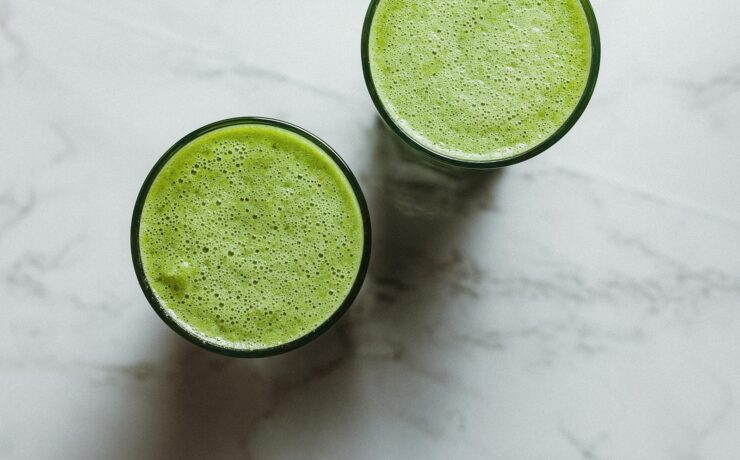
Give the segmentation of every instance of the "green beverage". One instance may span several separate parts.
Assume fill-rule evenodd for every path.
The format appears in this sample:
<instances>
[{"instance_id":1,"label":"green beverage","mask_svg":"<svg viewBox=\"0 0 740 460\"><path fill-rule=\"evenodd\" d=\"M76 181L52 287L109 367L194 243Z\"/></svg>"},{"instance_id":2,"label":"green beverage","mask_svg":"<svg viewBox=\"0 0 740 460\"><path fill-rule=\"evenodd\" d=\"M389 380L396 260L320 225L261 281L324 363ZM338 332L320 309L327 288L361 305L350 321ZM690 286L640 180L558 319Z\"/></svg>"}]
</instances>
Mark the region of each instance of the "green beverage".
<instances>
[{"instance_id":1,"label":"green beverage","mask_svg":"<svg viewBox=\"0 0 740 460\"><path fill-rule=\"evenodd\" d=\"M369 253L369 223L366 207L358 186L348 169L330 148L317 139L296 127L271 120L247 118L223 121L200 129L175 145L154 168L143 188L135 211L132 238L135 265L142 287L157 311L174 329L196 343L227 354L254 356L272 354L295 347L324 330L351 303L363 279Z\"/></svg>"},{"instance_id":2,"label":"green beverage","mask_svg":"<svg viewBox=\"0 0 740 460\"><path fill-rule=\"evenodd\" d=\"M598 33L595 20L587 1L573 0L374 0L369 10L363 38L363 62L370 92L382 116L406 140L419 149L458 164L485 163L495 166L523 160L547 148L569 129L583 110L590 97L598 70Z\"/></svg>"}]
</instances>

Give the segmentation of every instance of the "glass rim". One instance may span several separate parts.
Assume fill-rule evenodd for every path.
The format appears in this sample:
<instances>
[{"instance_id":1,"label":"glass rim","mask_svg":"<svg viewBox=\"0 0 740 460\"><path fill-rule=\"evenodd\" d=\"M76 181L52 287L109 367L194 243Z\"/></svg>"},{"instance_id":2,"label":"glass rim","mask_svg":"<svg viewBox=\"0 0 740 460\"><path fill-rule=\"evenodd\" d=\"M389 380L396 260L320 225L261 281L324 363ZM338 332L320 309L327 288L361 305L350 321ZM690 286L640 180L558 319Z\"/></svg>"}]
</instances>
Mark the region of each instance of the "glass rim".
<instances>
[{"instance_id":1,"label":"glass rim","mask_svg":"<svg viewBox=\"0 0 740 460\"><path fill-rule=\"evenodd\" d=\"M559 128L539 144L515 156L496 160L475 161L451 157L435 151L423 145L408 134L394 121L386 109L378 94L372 75L369 57L369 44L372 25L378 5L383 0L371 0L364 21L361 39L361 58L364 78L368 91L377 111L387 126L416 151L440 163L468 169L493 169L520 163L536 156L548 149L560 140L574 126L585 110L591 100L597 81L600 67L601 49L600 35L597 21L593 9L589 0L579 0L583 9L588 24L591 42L591 60L588 77L582 94L572 113Z\"/></svg>"},{"instance_id":2,"label":"glass rim","mask_svg":"<svg viewBox=\"0 0 740 460\"><path fill-rule=\"evenodd\" d=\"M284 353L305 345L320 336L334 325L353 303L362 286L368 270L371 248L371 228L369 212L365 198L360 186L351 170L338 153L318 137L298 126L276 119L261 117L237 117L217 121L196 129L179 140L162 155L148 174L139 192L134 207L131 226L130 239L132 258L135 273L140 286L150 305L161 319L173 330L184 338L200 347L225 356L245 358L258 358L272 356ZM313 143L329 156L339 168L349 183L358 204L363 224L363 244L361 260L355 278L349 291L337 309L313 330L302 336L289 342L271 347L256 349L239 349L221 345L198 336L184 327L169 314L155 295L144 271L140 249L140 229L141 217L146 199L153 183L169 160L186 145L203 135L218 129L236 125L263 125L281 128L298 135Z\"/></svg>"}]
</instances>

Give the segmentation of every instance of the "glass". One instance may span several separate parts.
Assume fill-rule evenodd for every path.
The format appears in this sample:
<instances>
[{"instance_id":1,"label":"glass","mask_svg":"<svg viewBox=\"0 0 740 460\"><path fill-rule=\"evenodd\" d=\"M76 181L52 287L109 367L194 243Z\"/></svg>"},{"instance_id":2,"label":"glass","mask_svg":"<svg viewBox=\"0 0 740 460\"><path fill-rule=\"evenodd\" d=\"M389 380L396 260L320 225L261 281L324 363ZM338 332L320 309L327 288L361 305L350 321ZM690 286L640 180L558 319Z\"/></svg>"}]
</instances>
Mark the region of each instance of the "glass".
<instances>
[{"instance_id":1,"label":"glass","mask_svg":"<svg viewBox=\"0 0 740 460\"><path fill-rule=\"evenodd\" d=\"M241 117L219 121L197 129L174 144L157 162L144 181L135 204L130 233L133 264L137 279L147 299L154 310L167 325L184 338L199 346L222 355L249 358L264 357L284 353L304 345L318 337L331 327L348 309L356 297L363 283L368 268L371 246L371 229L368 208L359 184L349 168L339 155L328 145L317 137L297 126L274 119L255 117ZM170 159L183 147L200 136L221 128L244 124L260 124L284 129L294 133L312 142L327 154L341 170L349 182L359 206L363 224L363 248L361 261L356 277L348 294L336 311L317 328L296 340L270 348L254 350L243 350L221 346L202 339L185 329L169 315L154 293L144 272L139 243L139 230L143 208L149 191L158 174Z\"/></svg>"},{"instance_id":2,"label":"glass","mask_svg":"<svg viewBox=\"0 0 740 460\"><path fill-rule=\"evenodd\" d=\"M387 126L416 151L422 154L438 163L471 169L492 169L512 165L529 159L545 151L557 142L573 127L584 111L590 100L595 87L599 72L601 51L600 38L597 21L589 0L580 0L582 6L585 13L590 33L591 45L591 63L587 80L583 93L573 112L566 120L553 134L538 145L524 152L513 157L497 160L473 161L449 157L422 145L406 133L395 123L385 108L377 92L370 67L369 54L369 44L370 32L376 10L381 0L371 0L364 22L361 41L361 58L365 82L376 109Z\"/></svg>"}]
</instances>

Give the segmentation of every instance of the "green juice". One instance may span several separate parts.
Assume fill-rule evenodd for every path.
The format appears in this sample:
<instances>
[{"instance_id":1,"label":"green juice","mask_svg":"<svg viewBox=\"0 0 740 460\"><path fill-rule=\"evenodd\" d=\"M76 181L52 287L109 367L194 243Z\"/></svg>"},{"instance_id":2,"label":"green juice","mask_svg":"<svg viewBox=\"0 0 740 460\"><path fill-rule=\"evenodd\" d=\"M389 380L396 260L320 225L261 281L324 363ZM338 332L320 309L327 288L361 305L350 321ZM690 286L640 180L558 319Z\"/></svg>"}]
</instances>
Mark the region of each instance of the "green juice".
<instances>
[{"instance_id":1,"label":"green juice","mask_svg":"<svg viewBox=\"0 0 740 460\"><path fill-rule=\"evenodd\" d=\"M585 12L580 0L379 0L369 32L368 51L369 67L377 94L388 115L396 126L423 147L441 155L465 161L494 161L512 158L540 145L557 131L574 112L585 90L591 67L591 35Z\"/></svg>"},{"instance_id":2,"label":"green juice","mask_svg":"<svg viewBox=\"0 0 740 460\"><path fill-rule=\"evenodd\" d=\"M208 344L235 350L264 350L290 343L310 334L334 315L346 299L358 276L364 252L364 222L357 196L345 174L331 157L311 140L286 129L270 125L246 123L220 128L202 135L183 146L169 159L153 181L144 201L139 228L139 248L145 277L166 315L190 335Z\"/></svg>"}]
</instances>

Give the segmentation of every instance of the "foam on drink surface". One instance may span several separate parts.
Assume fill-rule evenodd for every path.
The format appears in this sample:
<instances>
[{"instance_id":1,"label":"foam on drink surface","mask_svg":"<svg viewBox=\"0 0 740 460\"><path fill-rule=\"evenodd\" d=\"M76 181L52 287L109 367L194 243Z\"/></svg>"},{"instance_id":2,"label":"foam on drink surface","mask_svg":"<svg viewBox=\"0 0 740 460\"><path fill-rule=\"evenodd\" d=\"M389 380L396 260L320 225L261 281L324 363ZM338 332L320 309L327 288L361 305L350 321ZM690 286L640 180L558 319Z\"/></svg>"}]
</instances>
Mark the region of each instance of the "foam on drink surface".
<instances>
[{"instance_id":1,"label":"foam on drink surface","mask_svg":"<svg viewBox=\"0 0 740 460\"><path fill-rule=\"evenodd\" d=\"M370 69L379 97L390 116L403 131L430 150L455 158L476 161L495 160L513 157L537 146L558 130L573 112L584 91L590 69L591 55L590 31L580 0L380 0L371 28L369 44Z\"/></svg>"},{"instance_id":2,"label":"foam on drink surface","mask_svg":"<svg viewBox=\"0 0 740 460\"><path fill-rule=\"evenodd\" d=\"M222 128L199 137L181 149L168 161L155 180L145 201L140 228L140 247L145 274L155 294L169 315L183 327L204 340L233 349L258 350L291 342L311 332L328 319L344 301L358 273L363 247L363 223L356 197L342 171L324 151L307 139L281 128L255 124Z\"/></svg>"}]
</instances>

